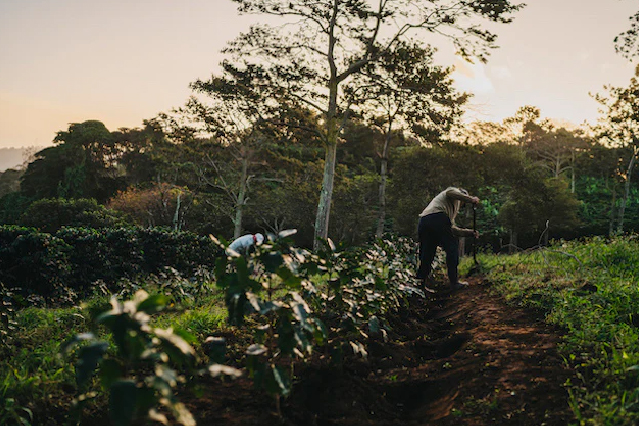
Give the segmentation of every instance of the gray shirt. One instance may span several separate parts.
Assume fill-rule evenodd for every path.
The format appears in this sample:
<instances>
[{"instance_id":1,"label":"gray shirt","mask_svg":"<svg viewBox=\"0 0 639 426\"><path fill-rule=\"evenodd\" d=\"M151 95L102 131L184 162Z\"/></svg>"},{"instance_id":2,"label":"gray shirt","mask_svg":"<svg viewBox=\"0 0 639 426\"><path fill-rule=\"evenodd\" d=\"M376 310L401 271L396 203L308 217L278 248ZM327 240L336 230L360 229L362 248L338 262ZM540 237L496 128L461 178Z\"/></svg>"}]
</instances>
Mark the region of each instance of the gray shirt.
<instances>
[{"instance_id":1,"label":"gray shirt","mask_svg":"<svg viewBox=\"0 0 639 426\"><path fill-rule=\"evenodd\" d=\"M442 212L446 214L451 221L453 233L462 236L472 236L474 231L462 228L458 228L455 224L455 219L459 211L462 202L472 202L474 198L463 192L458 188L454 187L448 187L437 195L431 201L419 216L421 217L432 214Z\"/></svg>"}]
</instances>

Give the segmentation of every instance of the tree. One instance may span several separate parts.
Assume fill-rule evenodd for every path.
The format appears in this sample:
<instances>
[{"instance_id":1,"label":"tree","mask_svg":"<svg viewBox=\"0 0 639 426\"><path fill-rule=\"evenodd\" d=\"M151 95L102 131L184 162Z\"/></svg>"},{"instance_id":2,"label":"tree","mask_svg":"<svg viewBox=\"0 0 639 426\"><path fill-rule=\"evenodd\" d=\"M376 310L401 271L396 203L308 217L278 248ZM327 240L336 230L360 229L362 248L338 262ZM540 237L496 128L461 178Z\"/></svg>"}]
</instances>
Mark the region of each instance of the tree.
<instances>
[{"instance_id":1,"label":"tree","mask_svg":"<svg viewBox=\"0 0 639 426\"><path fill-rule=\"evenodd\" d=\"M143 128L121 128L111 133L118 153L118 167L122 169L126 180L126 186L138 185L156 180L161 173L162 151L169 145L158 118L143 120Z\"/></svg>"},{"instance_id":2,"label":"tree","mask_svg":"<svg viewBox=\"0 0 639 426\"><path fill-rule=\"evenodd\" d=\"M274 99L284 99L307 105L323 116L322 137L326 148L322 187L315 222L315 235L319 238L327 238L335 173L337 144L349 110L349 98L342 89L351 77L362 72L365 67L380 61L382 55L394 49L399 43L419 34L434 33L450 38L462 56L486 59L489 48L494 47L496 36L476 24L477 17L496 22L507 23L511 21L510 14L523 7L507 1L482 0L472 1L442 0L437 2L414 0L381 0L374 6L366 0L322 0L310 2L306 0L234 0L240 12L269 15L288 19L287 25L275 28L264 25L256 25L233 41L225 51L242 61L246 70L257 70L268 75Z\"/></svg>"},{"instance_id":3,"label":"tree","mask_svg":"<svg viewBox=\"0 0 639 426\"><path fill-rule=\"evenodd\" d=\"M381 162L380 170L378 222L376 232L378 238L383 235L386 216L386 192L388 172L388 158L391 139L395 130L400 131L414 130L418 135L425 136L428 141L438 140L449 131L462 112L460 108L465 102L469 95L455 93L450 76L452 69L434 65L433 60L434 49L430 47L423 48L415 44L398 43L397 46L381 54L379 60L368 64L352 86L352 92L364 92L360 95L366 100L359 105L363 114L370 116L370 122L381 130L384 136L382 147L377 152Z\"/></svg>"},{"instance_id":4,"label":"tree","mask_svg":"<svg viewBox=\"0 0 639 426\"><path fill-rule=\"evenodd\" d=\"M636 56L639 51L639 11L629 18L630 22L630 28L616 36L614 40L616 52L629 59L631 59Z\"/></svg>"},{"instance_id":5,"label":"tree","mask_svg":"<svg viewBox=\"0 0 639 426\"><path fill-rule=\"evenodd\" d=\"M555 129L553 126L545 125L538 125L534 123L529 123L526 127L523 139L524 147L528 155L534 164L546 170L554 178L558 178L570 170L571 184L571 192L575 192L576 177L575 162L578 151L584 149L586 146L584 139L578 132L569 131L564 128Z\"/></svg>"},{"instance_id":6,"label":"tree","mask_svg":"<svg viewBox=\"0 0 639 426\"><path fill-rule=\"evenodd\" d=\"M4 171L5 172L0 172L0 197L1 197L12 192L18 192L20 188L20 180L25 170L19 169L15 169L11 168Z\"/></svg>"},{"instance_id":7,"label":"tree","mask_svg":"<svg viewBox=\"0 0 639 426\"><path fill-rule=\"evenodd\" d=\"M240 237L243 231L243 217L246 206L249 200L250 181L256 177L250 172L257 153L266 142L268 138L264 131L265 105L260 105L259 94L239 80L240 75L228 67L223 77L213 77L206 81L198 80L191 84L191 88L197 93L207 96L205 101L192 97L183 111L190 114L194 121L200 125L205 134L213 136L211 147L215 150L206 154L198 173L202 182L214 190L221 191L227 196L232 205L231 218L234 226L233 239Z\"/></svg>"},{"instance_id":8,"label":"tree","mask_svg":"<svg viewBox=\"0 0 639 426\"><path fill-rule=\"evenodd\" d=\"M555 237L560 236L562 232L568 232L578 226L579 222L577 216L580 203L573 194L569 191L565 182L559 179L546 179L534 171L528 170L510 192L507 200L499 211L498 219L509 230L511 249L521 243L520 237L527 237L526 245L531 245L535 240L539 241L543 237L543 241L547 241L550 227L552 227Z\"/></svg>"},{"instance_id":9,"label":"tree","mask_svg":"<svg viewBox=\"0 0 639 426\"><path fill-rule=\"evenodd\" d=\"M628 87L621 87L603 86L608 91L608 95L596 94L595 98L604 108L601 112L605 114L601 119L597 131L600 138L613 146L629 149L629 155L625 160L627 165L623 177L625 184L623 196L618 214L617 233L623 233L625 211L631 187L631 181L639 151L639 67Z\"/></svg>"},{"instance_id":10,"label":"tree","mask_svg":"<svg viewBox=\"0 0 639 426\"><path fill-rule=\"evenodd\" d=\"M118 189L124 186L124 177L118 166L119 152L115 145L112 135L100 121L88 120L82 123L71 123L67 131L60 131L54 139L55 146L47 148L36 153L36 159L28 165L21 183L21 190L25 195L34 199L63 197L68 198L94 198L101 202L105 201Z\"/></svg>"},{"instance_id":11,"label":"tree","mask_svg":"<svg viewBox=\"0 0 639 426\"><path fill-rule=\"evenodd\" d=\"M131 187L125 191L119 191L108 203L109 208L127 214L137 225L150 227L163 226L170 227L176 231L183 230L185 225L188 213L193 204L193 194L186 188L164 183L156 183L147 189Z\"/></svg>"}]
</instances>

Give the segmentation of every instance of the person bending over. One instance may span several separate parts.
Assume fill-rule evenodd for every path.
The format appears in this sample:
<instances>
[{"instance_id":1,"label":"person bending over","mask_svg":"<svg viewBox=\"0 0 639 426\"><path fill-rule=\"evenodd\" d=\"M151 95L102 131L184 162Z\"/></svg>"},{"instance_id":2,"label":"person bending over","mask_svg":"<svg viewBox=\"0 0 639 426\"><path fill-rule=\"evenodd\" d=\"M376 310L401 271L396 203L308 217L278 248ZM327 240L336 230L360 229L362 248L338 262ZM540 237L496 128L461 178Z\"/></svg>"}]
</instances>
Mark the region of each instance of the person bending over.
<instances>
[{"instance_id":1,"label":"person bending over","mask_svg":"<svg viewBox=\"0 0 639 426\"><path fill-rule=\"evenodd\" d=\"M229 246L229 248L241 254L247 254L250 250L253 247L260 244L264 241L264 236L260 233L255 234L248 234L240 237L233 241Z\"/></svg>"},{"instance_id":2,"label":"person bending over","mask_svg":"<svg viewBox=\"0 0 639 426\"><path fill-rule=\"evenodd\" d=\"M442 247L446 254L446 261L450 285L451 289L456 290L465 287L467 283L458 281L458 265L459 261L458 244L458 236L464 236L478 238L480 234L474 230L455 227L455 218L460 208L462 202L476 204L480 201L478 197L472 196L464 189L453 187L449 187L433 198L419 216L418 229L420 265L417 274L417 278L422 281L422 285L426 288L426 281L430 275L437 247Z\"/></svg>"}]
</instances>

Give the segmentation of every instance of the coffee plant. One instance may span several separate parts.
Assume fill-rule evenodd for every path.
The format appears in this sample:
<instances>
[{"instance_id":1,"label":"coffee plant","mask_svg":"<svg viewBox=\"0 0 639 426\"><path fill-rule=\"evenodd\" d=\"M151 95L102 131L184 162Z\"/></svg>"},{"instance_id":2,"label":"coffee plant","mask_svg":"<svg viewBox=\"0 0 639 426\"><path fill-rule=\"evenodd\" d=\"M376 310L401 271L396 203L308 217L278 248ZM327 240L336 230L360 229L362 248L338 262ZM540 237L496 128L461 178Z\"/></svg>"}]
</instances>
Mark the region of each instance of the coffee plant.
<instances>
[{"instance_id":1,"label":"coffee plant","mask_svg":"<svg viewBox=\"0 0 639 426\"><path fill-rule=\"evenodd\" d=\"M277 397L289 395L291 388L294 362L311 354L313 346L323 344L326 337L326 330L322 321L313 315L303 295L316 291L301 266L308 266L309 253L305 250L292 247L288 238L295 231L284 231L276 237L272 237L247 256L242 256L227 248L225 256L218 257L215 267L216 284L224 289L229 321L232 325L242 325L246 316L250 314L255 325L254 332L255 343L247 349L247 368L256 385ZM219 247L226 248L224 244L212 238Z\"/></svg>"},{"instance_id":2,"label":"coffee plant","mask_svg":"<svg viewBox=\"0 0 639 426\"><path fill-rule=\"evenodd\" d=\"M120 228L109 229L63 228L53 235L40 232L34 229L12 226L0 226L0 280L10 287L20 287L25 295L37 295L46 297L50 301L60 304L64 301L74 302L80 296L90 293L98 281L112 293L119 292L118 283L124 279L135 279L153 274L158 275L163 273L166 267L172 267L184 277L200 276L205 268L211 269L219 249L207 238L187 232L175 232L164 229Z\"/></svg>"},{"instance_id":3,"label":"coffee plant","mask_svg":"<svg viewBox=\"0 0 639 426\"><path fill-rule=\"evenodd\" d=\"M97 315L95 319L96 324L104 326L109 332L114 345L98 340L93 333L78 334L62 346L62 353L68 353L77 348L76 380L79 394L76 399L76 418L80 415L82 407L97 395L90 385L93 377L97 370L101 388L109 393L109 412L114 426L130 425L135 418L146 415L152 420L167 424L168 420L161 407L170 410L178 424L195 425L195 420L184 404L178 401L175 392L178 385L186 383L190 376L203 372L215 376L225 375L239 376L240 372L233 368L221 365L213 365L202 371L196 371L197 361L195 352L188 342L193 338L185 333L168 329L153 328L149 326L150 315L164 309L167 299L164 295L149 295L140 289L132 300L121 302L114 298L111 301L111 309Z\"/></svg>"},{"instance_id":4,"label":"coffee plant","mask_svg":"<svg viewBox=\"0 0 639 426\"><path fill-rule=\"evenodd\" d=\"M290 394L293 381L295 363L307 360L316 347L323 347L334 362L341 363L345 350L361 356L367 356L365 344L369 334L386 335L382 318L387 311L398 308L409 295L423 293L410 285L412 278L412 244L406 240L397 239L377 242L369 248L339 252L331 240L324 241L324 248L315 253L292 246L289 238L295 231L289 230L268 238L267 242L245 255L238 255L215 238L211 238L227 254L217 259L215 267L216 284L225 291L229 323L241 326L249 315L254 328L254 342L247 350L247 368L256 385L279 398Z\"/></svg>"}]
</instances>

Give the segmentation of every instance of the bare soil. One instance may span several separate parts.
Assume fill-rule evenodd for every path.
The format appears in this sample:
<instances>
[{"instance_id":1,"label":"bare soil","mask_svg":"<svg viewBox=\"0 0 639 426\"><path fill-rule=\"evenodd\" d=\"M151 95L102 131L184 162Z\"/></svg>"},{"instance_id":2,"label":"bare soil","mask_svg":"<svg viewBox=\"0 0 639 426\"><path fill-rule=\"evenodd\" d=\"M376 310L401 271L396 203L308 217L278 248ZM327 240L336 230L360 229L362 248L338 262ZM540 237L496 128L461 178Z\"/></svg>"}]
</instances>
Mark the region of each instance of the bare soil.
<instances>
[{"instance_id":1,"label":"bare soil","mask_svg":"<svg viewBox=\"0 0 639 426\"><path fill-rule=\"evenodd\" d=\"M281 416L277 416L275 399L254 390L248 379L222 383L218 382L205 383L199 396L185 401L198 420L198 425L507 425L566 425L575 422L567 401L568 395L563 385L572 375L556 351L563 331L545 324L541 314L509 305L489 292L489 283L474 277L467 288L453 293L443 289L425 299L415 298L407 309L390 318L390 341L370 340L368 359L349 359L341 369L331 368L318 361L300 371L292 395L280 404Z\"/></svg>"}]
</instances>

